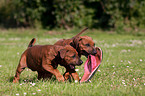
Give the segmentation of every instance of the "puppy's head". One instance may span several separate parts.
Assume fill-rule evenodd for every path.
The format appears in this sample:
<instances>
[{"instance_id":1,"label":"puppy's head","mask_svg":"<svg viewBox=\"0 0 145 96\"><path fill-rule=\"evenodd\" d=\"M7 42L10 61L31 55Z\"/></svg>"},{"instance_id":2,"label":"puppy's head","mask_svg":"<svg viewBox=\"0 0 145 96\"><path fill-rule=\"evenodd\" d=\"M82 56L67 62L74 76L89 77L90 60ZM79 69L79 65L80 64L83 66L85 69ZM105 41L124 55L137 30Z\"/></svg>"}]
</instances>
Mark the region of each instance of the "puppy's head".
<instances>
[{"instance_id":1,"label":"puppy's head","mask_svg":"<svg viewBox=\"0 0 145 96\"><path fill-rule=\"evenodd\" d=\"M66 66L70 66L71 69L74 69L76 65L79 66L84 62L79 58L77 51L71 46L70 45L66 45L64 48L59 51L60 55L60 56L63 60L66 65Z\"/></svg>"},{"instance_id":2,"label":"puppy's head","mask_svg":"<svg viewBox=\"0 0 145 96\"><path fill-rule=\"evenodd\" d=\"M80 49L79 50L81 55L85 55L87 58L89 54L90 56L90 54L93 55L95 55L97 52L95 48L95 44L92 39L91 37L85 36L81 36L79 37L78 37L74 39L74 44L75 42L76 48Z\"/></svg>"}]
</instances>

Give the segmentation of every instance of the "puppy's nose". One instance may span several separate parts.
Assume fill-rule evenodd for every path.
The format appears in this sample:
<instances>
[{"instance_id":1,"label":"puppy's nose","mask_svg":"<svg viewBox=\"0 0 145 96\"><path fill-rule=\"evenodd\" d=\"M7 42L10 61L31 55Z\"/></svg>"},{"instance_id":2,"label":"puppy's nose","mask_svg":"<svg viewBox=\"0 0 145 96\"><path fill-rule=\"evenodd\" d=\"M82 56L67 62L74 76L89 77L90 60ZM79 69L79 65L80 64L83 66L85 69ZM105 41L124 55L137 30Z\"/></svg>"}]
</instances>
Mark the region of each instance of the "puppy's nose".
<instances>
[{"instance_id":1,"label":"puppy's nose","mask_svg":"<svg viewBox=\"0 0 145 96\"><path fill-rule=\"evenodd\" d=\"M80 65L84 63L82 62L84 61L80 60Z\"/></svg>"},{"instance_id":2,"label":"puppy's nose","mask_svg":"<svg viewBox=\"0 0 145 96\"><path fill-rule=\"evenodd\" d=\"M93 54L97 54L97 52L94 48L93 50Z\"/></svg>"},{"instance_id":3,"label":"puppy's nose","mask_svg":"<svg viewBox=\"0 0 145 96\"><path fill-rule=\"evenodd\" d=\"M83 62L81 59L79 59L76 64L77 65L79 66L84 63Z\"/></svg>"}]
</instances>

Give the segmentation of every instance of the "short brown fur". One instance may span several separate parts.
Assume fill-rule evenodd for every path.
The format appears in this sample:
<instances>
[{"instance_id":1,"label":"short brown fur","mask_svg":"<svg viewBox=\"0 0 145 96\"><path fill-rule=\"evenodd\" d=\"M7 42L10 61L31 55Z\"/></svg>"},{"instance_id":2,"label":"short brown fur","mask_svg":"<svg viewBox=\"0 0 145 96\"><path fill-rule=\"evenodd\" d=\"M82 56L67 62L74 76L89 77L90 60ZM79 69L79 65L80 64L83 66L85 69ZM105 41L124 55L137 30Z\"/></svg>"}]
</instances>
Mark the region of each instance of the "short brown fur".
<instances>
[{"instance_id":1,"label":"short brown fur","mask_svg":"<svg viewBox=\"0 0 145 96\"><path fill-rule=\"evenodd\" d=\"M60 81L65 81L64 77L61 74L57 68L59 63L61 66L65 66L67 68L69 66L81 65L82 64L82 60L79 57L77 52L74 48L69 45L65 46L51 45L39 45L33 46L36 40L34 37L29 44L28 48L27 48L21 56L18 67L17 68L15 76L13 80L14 83L18 82L20 77L21 72L27 67L31 69L33 71L37 71L38 73L38 79L42 79L51 78L53 74L54 75L55 75L57 80ZM32 47L29 47L30 46Z\"/></svg>"},{"instance_id":2,"label":"short brown fur","mask_svg":"<svg viewBox=\"0 0 145 96\"><path fill-rule=\"evenodd\" d=\"M54 45L59 45L61 46L70 45L77 50L79 57L81 57L81 55L86 55L84 56L88 57L88 55L93 54L91 55L95 55L97 52L95 48L95 44L92 39L91 37L87 36L78 36L80 35L87 29L89 28L86 28L83 30L75 36L70 39L62 39L56 42ZM75 80L79 80L79 76L77 76L77 71L76 73L75 69L72 69L68 67L65 69L67 69L64 75L64 78L67 79L72 75L72 76Z\"/></svg>"}]
</instances>

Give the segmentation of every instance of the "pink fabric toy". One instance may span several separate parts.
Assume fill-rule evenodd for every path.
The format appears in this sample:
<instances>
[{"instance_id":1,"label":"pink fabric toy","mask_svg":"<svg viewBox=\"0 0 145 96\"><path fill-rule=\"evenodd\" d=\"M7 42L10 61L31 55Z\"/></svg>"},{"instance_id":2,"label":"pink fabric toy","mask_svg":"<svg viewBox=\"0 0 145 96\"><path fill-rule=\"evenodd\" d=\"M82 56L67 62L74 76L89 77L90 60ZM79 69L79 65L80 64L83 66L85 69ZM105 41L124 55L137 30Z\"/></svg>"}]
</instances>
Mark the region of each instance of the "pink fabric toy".
<instances>
[{"instance_id":1,"label":"pink fabric toy","mask_svg":"<svg viewBox=\"0 0 145 96\"><path fill-rule=\"evenodd\" d=\"M84 71L85 71L83 76L81 80L80 79L80 83L83 82L89 82L94 75L98 69L101 63L102 59L102 52L101 48L97 47L96 48L97 54L95 56L91 55L89 55L87 60L86 61L84 65Z\"/></svg>"}]
</instances>

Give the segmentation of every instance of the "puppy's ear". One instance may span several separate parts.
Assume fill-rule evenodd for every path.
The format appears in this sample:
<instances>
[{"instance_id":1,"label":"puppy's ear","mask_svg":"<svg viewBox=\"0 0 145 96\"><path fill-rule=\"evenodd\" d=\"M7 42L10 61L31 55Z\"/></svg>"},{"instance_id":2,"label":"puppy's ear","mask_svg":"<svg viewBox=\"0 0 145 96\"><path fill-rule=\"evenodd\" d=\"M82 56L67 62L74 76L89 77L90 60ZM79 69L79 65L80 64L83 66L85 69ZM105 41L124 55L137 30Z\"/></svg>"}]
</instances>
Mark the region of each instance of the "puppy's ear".
<instances>
[{"instance_id":1,"label":"puppy's ear","mask_svg":"<svg viewBox=\"0 0 145 96\"><path fill-rule=\"evenodd\" d=\"M79 37L75 38L73 41L75 46L73 47L77 49L78 45L79 47L79 42L83 39Z\"/></svg>"},{"instance_id":2,"label":"puppy's ear","mask_svg":"<svg viewBox=\"0 0 145 96\"><path fill-rule=\"evenodd\" d=\"M101 48L97 47L95 48L97 52L96 57L98 57L101 62L103 58L103 50L102 52Z\"/></svg>"},{"instance_id":3,"label":"puppy's ear","mask_svg":"<svg viewBox=\"0 0 145 96\"><path fill-rule=\"evenodd\" d=\"M65 57L66 53L67 52L69 51L65 49L61 49L59 52L61 58L63 59Z\"/></svg>"},{"instance_id":4,"label":"puppy's ear","mask_svg":"<svg viewBox=\"0 0 145 96\"><path fill-rule=\"evenodd\" d=\"M54 58L55 60L56 55L57 57L57 51L56 53L55 48L51 48L49 52L48 53L48 59L52 61Z\"/></svg>"}]
</instances>

